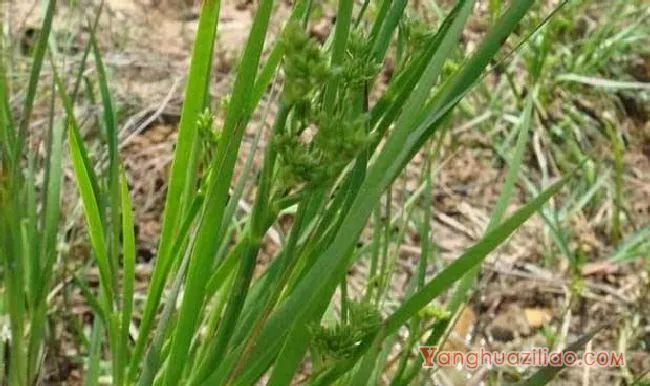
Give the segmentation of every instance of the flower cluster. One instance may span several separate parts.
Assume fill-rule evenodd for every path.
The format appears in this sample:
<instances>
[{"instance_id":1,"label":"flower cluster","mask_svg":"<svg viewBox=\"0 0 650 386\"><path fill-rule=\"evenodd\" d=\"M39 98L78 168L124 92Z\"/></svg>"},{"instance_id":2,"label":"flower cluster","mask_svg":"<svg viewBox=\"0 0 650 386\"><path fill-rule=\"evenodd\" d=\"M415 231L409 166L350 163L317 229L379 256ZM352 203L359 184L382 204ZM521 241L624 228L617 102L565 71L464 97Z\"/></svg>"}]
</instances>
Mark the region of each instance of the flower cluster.
<instances>
[{"instance_id":1,"label":"flower cluster","mask_svg":"<svg viewBox=\"0 0 650 386\"><path fill-rule=\"evenodd\" d=\"M373 81L381 69L381 65L375 61L372 55L371 47L367 44L369 40L362 32L356 30L351 32L348 42L345 57L342 66L340 70L342 79L342 84L346 87L353 90L362 88L368 83Z\"/></svg>"},{"instance_id":2,"label":"flower cluster","mask_svg":"<svg viewBox=\"0 0 650 386\"><path fill-rule=\"evenodd\" d=\"M299 103L310 99L314 91L321 85L326 83L331 74L330 68L326 57L316 41L310 38L298 23L293 23L288 25L282 36L282 41L285 51L284 63L285 83L284 95L285 101L289 104Z\"/></svg>"},{"instance_id":3,"label":"flower cluster","mask_svg":"<svg viewBox=\"0 0 650 386\"><path fill-rule=\"evenodd\" d=\"M293 186L305 184L315 188L329 182L340 174L344 167L352 161L366 145L368 138L365 131L365 125L366 117L352 119L339 114L329 116L323 112L315 113L307 114L310 120L295 120L290 127L294 127L283 134L275 136L275 145L283 162L282 177L288 186Z\"/></svg>"},{"instance_id":4,"label":"flower cluster","mask_svg":"<svg viewBox=\"0 0 650 386\"><path fill-rule=\"evenodd\" d=\"M214 115L207 109L202 113L200 114L197 120L197 130L204 148L204 154L205 158L204 161L207 165L216 151L217 146L220 138L220 133L214 130Z\"/></svg>"},{"instance_id":5,"label":"flower cluster","mask_svg":"<svg viewBox=\"0 0 650 386\"><path fill-rule=\"evenodd\" d=\"M407 55L407 57L417 57L420 52L425 49L427 43L434 34L431 30L430 25L419 17L405 14L401 22L401 31L405 36Z\"/></svg>"},{"instance_id":6,"label":"flower cluster","mask_svg":"<svg viewBox=\"0 0 650 386\"><path fill-rule=\"evenodd\" d=\"M451 316L450 312L445 308L437 306L431 305L423 308L418 312L419 316L424 319L428 319L436 321L445 320L449 319Z\"/></svg>"},{"instance_id":7,"label":"flower cluster","mask_svg":"<svg viewBox=\"0 0 650 386\"><path fill-rule=\"evenodd\" d=\"M201 192L205 192L208 181L212 172L210 165L216 153L221 134L219 131L214 130L214 125L215 115L207 109L198 116L196 126L202 151L200 160L201 164L201 169L202 176L199 188Z\"/></svg>"},{"instance_id":8,"label":"flower cluster","mask_svg":"<svg viewBox=\"0 0 650 386\"><path fill-rule=\"evenodd\" d=\"M343 68L335 71L330 68L328 61L315 40L311 39L299 25L293 24L288 27L283 36L283 43L285 47L284 71L285 75L284 103L292 108L285 129L275 134L273 141L281 162L281 177L284 187L291 188L298 186L315 187L326 184L339 175L346 165L350 163L367 144L366 116L351 113L350 108L343 102L335 103L336 108L321 108L320 98L324 89L334 77L342 76L346 82L341 82L346 88L353 84L352 77L356 78L357 84L362 79L373 77L376 69L368 64L361 65L362 57L368 57L360 47L354 50L360 55L348 55ZM344 96L345 92L338 92L339 98Z\"/></svg>"},{"instance_id":9,"label":"flower cluster","mask_svg":"<svg viewBox=\"0 0 650 386\"><path fill-rule=\"evenodd\" d=\"M332 327L315 326L310 329L312 337L312 346L315 352L319 357L320 363L328 363L349 358L355 353L361 342L375 334L379 330L381 322L381 317L378 311L369 304L357 303L351 303L348 315L348 323L344 324L338 324Z\"/></svg>"}]
</instances>

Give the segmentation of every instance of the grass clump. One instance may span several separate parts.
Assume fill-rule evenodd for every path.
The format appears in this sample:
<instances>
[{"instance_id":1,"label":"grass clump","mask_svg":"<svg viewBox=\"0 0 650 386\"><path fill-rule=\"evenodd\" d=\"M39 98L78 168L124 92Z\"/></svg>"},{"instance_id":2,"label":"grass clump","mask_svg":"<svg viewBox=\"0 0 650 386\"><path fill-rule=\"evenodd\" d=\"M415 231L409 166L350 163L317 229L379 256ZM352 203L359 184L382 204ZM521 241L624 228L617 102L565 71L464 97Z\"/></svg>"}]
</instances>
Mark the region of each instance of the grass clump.
<instances>
[{"instance_id":1,"label":"grass clump","mask_svg":"<svg viewBox=\"0 0 650 386\"><path fill-rule=\"evenodd\" d=\"M203 1L191 60L155 265L143 308L134 302L135 248L133 209L118 150L116 117L107 76L93 28L87 53L94 61L101 104L101 125L108 162L106 169L95 168L81 135L74 108L76 95L56 72L55 53L50 53L56 97L66 113L62 121L51 118L44 193L40 199L34 192L33 160L23 175L25 137L56 1L50 0L34 60L29 90L18 131L8 105L6 75L0 76L0 133L3 137L0 198L4 292L13 335L9 351L9 384L28 384L37 380L45 332L38 330L44 321L55 256L63 141L65 132L94 259L99 271L99 287L94 291L79 276L75 280L95 314L85 369L85 383L97 384L101 376L110 376L111 384L174 385L250 385L262 379L273 385L289 385L307 362L314 369L306 374L314 384L364 384L378 380L402 328L410 330L407 349L400 352L399 370L391 375L393 384L407 384L417 377L421 362L409 354L417 344L441 345L452 315L462 308L483 260L568 183L573 173L535 192L534 199L509 216L505 215L521 165L539 86L532 87L519 120L515 153L508 157L509 175L484 237L427 281L432 246L423 241L422 257L405 299L392 309L384 306L395 263L389 252L390 224L381 224L382 197L387 201L389 219L392 185L416 154L426 154L427 164L422 173L422 195L432 197L431 163L438 158L454 108L480 83L505 42L534 5L532 0L514 0L495 11L490 28L472 54L459 58L459 40L474 9L473 0L458 0L435 29L406 15L407 0L356 3L339 0L332 35L322 44L308 36L313 2L298 0L277 39L268 35L274 0L260 0L224 112L223 126L217 128L209 87L221 3L217 0ZM233 177L244 133L274 78L281 79L277 110L256 180L249 162L237 181ZM347 274L353 264L369 257L357 245L371 217L375 228L370 245L371 274L362 295L349 293ZM256 276L257 262L266 234L289 212L293 218L269 264ZM250 214L237 220L233 206L242 198L247 179L255 181L255 197ZM392 79L384 86L377 80L385 61L393 53L398 59ZM419 231L425 241L430 239L431 201L427 201ZM434 301L455 286L453 298L445 309ZM131 333L134 314L140 316L136 336Z\"/></svg>"}]
</instances>

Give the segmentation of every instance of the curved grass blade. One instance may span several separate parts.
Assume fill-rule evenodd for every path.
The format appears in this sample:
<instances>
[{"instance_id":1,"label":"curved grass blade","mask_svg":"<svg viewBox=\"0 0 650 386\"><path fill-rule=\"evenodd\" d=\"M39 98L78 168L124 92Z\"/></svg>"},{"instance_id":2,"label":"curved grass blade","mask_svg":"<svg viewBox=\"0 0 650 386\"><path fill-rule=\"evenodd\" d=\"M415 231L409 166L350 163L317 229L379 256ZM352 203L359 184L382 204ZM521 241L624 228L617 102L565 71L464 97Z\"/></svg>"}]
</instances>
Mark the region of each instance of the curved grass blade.
<instances>
[{"instance_id":1,"label":"curved grass blade","mask_svg":"<svg viewBox=\"0 0 650 386\"><path fill-rule=\"evenodd\" d=\"M253 110L258 104L266 91L272 80L276 75L280 62L284 56L284 45L280 43L276 43L273 47L266 62L260 71L255 81L253 96L250 101L249 110ZM304 17L308 4L310 0L299 0L294 6L291 14L289 17L289 23L299 20Z\"/></svg>"},{"instance_id":2,"label":"curved grass blade","mask_svg":"<svg viewBox=\"0 0 650 386\"><path fill-rule=\"evenodd\" d=\"M0 160L9 166L14 158L13 153L16 140L16 136L8 92L8 87L5 68L1 56L0 59L0 142L2 145L3 154ZM4 166L8 169L10 167Z\"/></svg>"},{"instance_id":3,"label":"curved grass blade","mask_svg":"<svg viewBox=\"0 0 650 386\"><path fill-rule=\"evenodd\" d=\"M90 42L95 60L98 81L103 109L104 128L106 131L106 138L108 146L109 158L112 166L118 158L116 125L115 120L115 115L107 80L105 67L98 47L94 33L91 33ZM120 176L114 176L110 173L110 178L117 178Z\"/></svg>"},{"instance_id":4,"label":"curved grass blade","mask_svg":"<svg viewBox=\"0 0 650 386\"><path fill-rule=\"evenodd\" d=\"M634 261L635 259L650 258L650 224L647 224L642 228L632 233L622 240L614 253L608 260L614 263L622 263Z\"/></svg>"},{"instance_id":5,"label":"curved grass blade","mask_svg":"<svg viewBox=\"0 0 650 386\"><path fill-rule=\"evenodd\" d=\"M32 312L32 326L43 326L47 310L47 292L52 282L53 267L56 260L56 251L57 229L60 211L60 189L62 180L63 124L58 122L52 125L50 132L50 144L47 157L46 178L47 185L44 200L42 230L40 250L40 258L38 264L42 264L40 277L36 285L35 295L37 299L36 309ZM30 360L36 360L38 348L42 339L43 328L34 328L30 333ZM36 363L30 363L30 367L36 369Z\"/></svg>"},{"instance_id":6,"label":"curved grass blade","mask_svg":"<svg viewBox=\"0 0 650 386\"><path fill-rule=\"evenodd\" d=\"M338 8L335 26L334 27L334 34L331 52L330 65L333 67L340 65L344 57L352 20L353 1L338 1ZM329 111L333 111L335 104L336 95L339 81L338 77L334 77L325 88L323 105Z\"/></svg>"},{"instance_id":7,"label":"curved grass blade","mask_svg":"<svg viewBox=\"0 0 650 386\"><path fill-rule=\"evenodd\" d=\"M52 66L53 75L57 90L65 111L66 117L68 134L73 135L69 132L74 132L74 136L78 138L81 145L78 149L80 153L82 163L90 180L90 184L92 189L93 195L97 201L99 208L103 208L104 199L100 188L96 174L93 168L85 146L83 146L78 123L74 114L74 110L71 98L66 92L65 86L56 69L51 58L50 59ZM104 212L100 210L100 218L103 225L104 222Z\"/></svg>"},{"instance_id":8,"label":"curved grass blade","mask_svg":"<svg viewBox=\"0 0 650 386\"><path fill-rule=\"evenodd\" d=\"M185 257L176 275L176 280L173 285L171 292L164 307L151 344L146 355L141 376L138 382L139 385L148 385L152 384L159 367L159 362L166 333L171 322L172 312L175 310L182 280L185 276L186 268L188 261ZM179 230L178 236L172 249L172 255L177 256L181 254L181 249L187 245L191 245L191 240L188 239L191 228L203 204L203 196L199 195L194 200Z\"/></svg>"},{"instance_id":9,"label":"curved grass blade","mask_svg":"<svg viewBox=\"0 0 650 386\"><path fill-rule=\"evenodd\" d=\"M386 18L383 22L378 32L373 48L373 55L376 60L381 60L386 54L393 34L398 25L408 1L406 0L395 0L392 4L386 15ZM383 9L389 5L385 3L392 3L387 0L382 5Z\"/></svg>"},{"instance_id":10,"label":"curved grass blade","mask_svg":"<svg viewBox=\"0 0 650 386\"><path fill-rule=\"evenodd\" d=\"M88 369L84 379L84 385L89 386L98 386L101 369L101 354L102 342L104 334L104 325L102 322L101 318L94 318L93 323L90 340L90 347L88 357Z\"/></svg>"},{"instance_id":11,"label":"curved grass blade","mask_svg":"<svg viewBox=\"0 0 650 386\"><path fill-rule=\"evenodd\" d=\"M120 175L119 157L117 145L117 134L115 118L115 114L108 85L105 68L103 62L94 34L91 30L90 44L94 55L103 111L103 115L105 134L108 148L109 160L109 165L107 182L109 202L111 225L108 229L108 236L107 240L109 244L107 257L111 271L111 277L113 281L110 283L114 294L118 294L118 283L117 285L119 265L118 261L119 249L120 219ZM116 347L112 354L116 355L118 351ZM119 359L115 356L115 360Z\"/></svg>"}]
</instances>

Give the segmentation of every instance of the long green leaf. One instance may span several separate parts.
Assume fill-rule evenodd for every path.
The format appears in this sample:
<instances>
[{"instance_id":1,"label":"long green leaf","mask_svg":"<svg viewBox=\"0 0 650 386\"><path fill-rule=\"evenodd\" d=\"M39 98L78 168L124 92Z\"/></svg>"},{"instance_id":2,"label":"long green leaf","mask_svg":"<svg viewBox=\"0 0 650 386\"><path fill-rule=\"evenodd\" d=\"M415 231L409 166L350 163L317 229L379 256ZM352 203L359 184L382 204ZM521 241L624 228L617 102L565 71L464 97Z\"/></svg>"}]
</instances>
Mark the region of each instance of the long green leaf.
<instances>
[{"instance_id":1,"label":"long green leaf","mask_svg":"<svg viewBox=\"0 0 650 386\"><path fill-rule=\"evenodd\" d=\"M522 162L528 139L532 117L533 98L534 94L532 92L527 98L526 103L519 126L519 131L514 153L508 164L509 166L507 175L500 194L487 227L486 232L493 230L500 222L512 197L514 186L518 178L520 166ZM451 313L455 313L464 301L478 274L480 267L478 266L466 274L459 284L456 291L448 304L448 308Z\"/></svg>"},{"instance_id":2,"label":"long green leaf","mask_svg":"<svg viewBox=\"0 0 650 386\"><path fill-rule=\"evenodd\" d=\"M117 385L122 385L127 368L128 350L129 330L133 309L135 270L135 258L136 252L134 223L132 206L129 197L128 187L125 176L122 174L120 179L122 216L122 234L123 268L122 301L120 333L121 333L119 350L113 347L113 350L118 351L119 364L112 364L118 368L119 379L115 381Z\"/></svg>"},{"instance_id":3,"label":"long green leaf","mask_svg":"<svg viewBox=\"0 0 650 386\"><path fill-rule=\"evenodd\" d=\"M75 117L73 103L71 98L66 92L66 88L55 67L52 58L50 58L56 88L63 105L66 115L66 128L68 131L72 130L75 136L79 139L80 145L79 149L82 163L90 180L93 194L98 203L99 208L103 208L104 199L98 181L96 174L93 168L86 147L82 144L79 125ZM103 225L104 221L104 215L103 210L100 213L100 218Z\"/></svg>"},{"instance_id":4,"label":"long green leaf","mask_svg":"<svg viewBox=\"0 0 650 386\"><path fill-rule=\"evenodd\" d=\"M141 375L138 384L144 386L152 384L159 367L159 363L162 349L168 328L172 321L172 314L175 310L180 289L184 279L188 261L185 257L178 271L169 296L162 311L153 339L145 358ZM188 238L192 226L203 204L203 196L199 195L193 201L179 230L178 237L172 249L172 255L181 255L182 248L187 245L191 245L191 241ZM184 254L189 257L189 252Z\"/></svg>"},{"instance_id":5,"label":"long green leaf","mask_svg":"<svg viewBox=\"0 0 650 386\"><path fill-rule=\"evenodd\" d=\"M104 229L101 218L98 202L94 193L88 170L83 158L82 149L83 144L77 129L71 126L68 133L70 152L77 184L83 205L85 217L91 244L95 255L100 274L102 288L104 289L107 303L103 305L109 310L113 298L111 273L107 253Z\"/></svg>"},{"instance_id":6,"label":"long green leaf","mask_svg":"<svg viewBox=\"0 0 650 386\"><path fill-rule=\"evenodd\" d=\"M18 167L17 161L22 151L27 134L28 128L30 121L39 81L41 69L47 48L52 26L53 19L56 7L56 0L49 0L46 10L44 19L41 28L40 35L33 54L33 60L23 110L23 114L17 138L17 144L14 148L14 167Z\"/></svg>"},{"instance_id":7,"label":"long green leaf","mask_svg":"<svg viewBox=\"0 0 650 386\"><path fill-rule=\"evenodd\" d=\"M488 254L502 243L522 224L566 184L573 175L570 174L554 184L539 195L533 200L513 214L513 215L491 231L487 233L481 241L470 248L426 285L403 303L401 307L385 321L385 333L389 334L394 332L434 298L442 293L467 272L482 262Z\"/></svg>"},{"instance_id":8,"label":"long green leaf","mask_svg":"<svg viewBox=\"0 0 650 386\"><path fill-rule=\"evenodd\" d=\"M217 151L211 166L213 175L208 179L208 188L206 194L206 202L197 234L196 241L189 267L185 293L181 307L179 321L173 338L165 381L166 385L176 385L180 380L186 363L184 359L187 355L192 337L195 331L199 314L204 302L205 288L210 274L204 269L211 263L220 243L214 241L214 232L222 227L223 213L237 155L246 125L251 115L248 100L253 90L258 66L274 4L274 0L263 0L258 7L233 88L232 96L223 130L223 138L219 143Z\"/></svg>"},{"instance_id":9,"label":"long green leaf","mask_svg":"<svg viewBox=\"0 0 650 386\"><path fill-rule=\"evenodd\" d=\"M130 364L129 379L135 379L160 301L165 284L175 256L171 252L178 228L178 222L182 215L183 203L191 199L183 194L187 181L188 168L196 155L191 154L198 134L196 128L198 118L204 107L211 71L210 67L219 16L220 0L208 0L203 2L196 39L194 44L188 80L179 128L179 135L173 161L164 212L161 236L156 262L147 297L140 327L140 331Z\"/></svg>"}]
</instances>

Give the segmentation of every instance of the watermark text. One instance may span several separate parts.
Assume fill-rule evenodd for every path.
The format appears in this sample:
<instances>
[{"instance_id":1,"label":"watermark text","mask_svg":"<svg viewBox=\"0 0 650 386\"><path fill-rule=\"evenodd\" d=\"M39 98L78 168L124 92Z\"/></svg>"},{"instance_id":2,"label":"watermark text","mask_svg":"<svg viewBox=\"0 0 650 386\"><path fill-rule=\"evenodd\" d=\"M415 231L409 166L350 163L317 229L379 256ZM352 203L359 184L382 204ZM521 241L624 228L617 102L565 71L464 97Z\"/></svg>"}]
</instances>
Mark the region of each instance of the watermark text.
<instances>
[{"instance_id":1,"label":"watermark text","mask_svg":"<svg viewBox=\"0 0 650 386\"><path fill-rule=\"evenodd\" d=\"M581 367L585 366L592 367L621 367L625 365L625 359L622 352L606 351L596 351L576 352L570 351L552 352L547 348L535 348L523 351L494 351L483 349L472 351L439 351L436 346L422 346L418 348L423 360L423 368L442 367L463 367L469 369L475 369L485 366L490 367L494 366L499 367L507 366L516 367L524 366L529 367Z\"/></svg>"}]
</instances>

